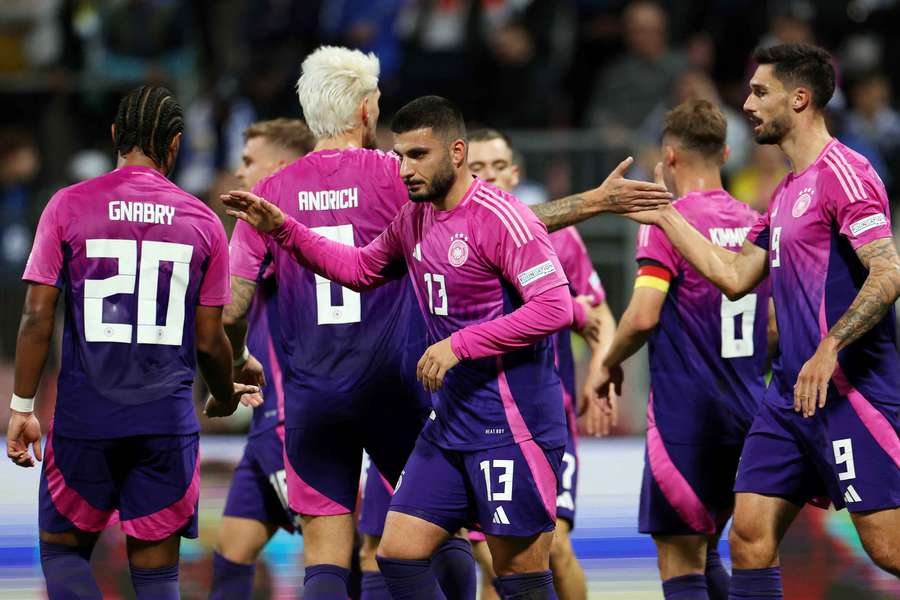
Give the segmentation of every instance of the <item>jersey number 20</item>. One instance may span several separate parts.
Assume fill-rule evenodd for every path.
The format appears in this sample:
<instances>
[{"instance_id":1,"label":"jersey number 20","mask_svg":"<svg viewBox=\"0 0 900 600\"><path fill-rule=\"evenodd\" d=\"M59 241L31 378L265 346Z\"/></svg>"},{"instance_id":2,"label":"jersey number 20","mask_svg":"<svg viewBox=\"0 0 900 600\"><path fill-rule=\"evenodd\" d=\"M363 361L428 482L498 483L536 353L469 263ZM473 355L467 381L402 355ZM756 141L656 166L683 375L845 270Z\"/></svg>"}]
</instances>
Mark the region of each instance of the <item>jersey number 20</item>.
<instances>
[{"instance_id":1,"label":"jersey number 20","mask_svg":"<svg viewBox=\"0 0 900 600\"><path fill-rule=\"evenodd\" d=\"M190 263L194 246L184 244L144 240L141 245L140 276L138 286L137 317L137 343L178 346L182 345L185 313L185 298L190 275ZM91 258L115 258L118 262L118 274L105 279L87 279L84 283L84 329L86 342L132 343L133 324L119 323L107 323L103 321L104 299L113 295L134 293L138 269L136 240L114 239L88 239L86 243L86 257ZM172 262L172 268L164 325L157 325L157 298L160 262Z\"/></svg>"}]
</instances>

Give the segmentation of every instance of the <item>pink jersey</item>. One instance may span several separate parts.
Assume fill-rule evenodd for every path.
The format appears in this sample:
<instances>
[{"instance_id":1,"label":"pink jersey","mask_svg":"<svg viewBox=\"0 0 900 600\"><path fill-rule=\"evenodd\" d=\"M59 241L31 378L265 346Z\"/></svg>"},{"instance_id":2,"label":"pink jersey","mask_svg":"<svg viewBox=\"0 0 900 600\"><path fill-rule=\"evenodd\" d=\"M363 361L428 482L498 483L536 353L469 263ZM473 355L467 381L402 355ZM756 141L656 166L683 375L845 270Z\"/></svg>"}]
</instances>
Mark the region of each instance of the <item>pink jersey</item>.
<instances>
[{"instance_id":1,"label":"pink jersey","mask_svg":"<svg viewBox=\"0 0 900 600\"><path fill-rule=\"evenodd\" d=\"M278 244L290 249L298 260L311 264L332 278L366 290L387 280L386 268L404 259L425 319L430 343L451 337L453 348L464 360L447 373L443 387L433 396L434 418L422 434L442 447L458 450L489 448L533 439L548 449L565 445L566 431L560 381L555 371L552 346L545 335L570 323L571 311L566 279L545 229L535 215L514 197L476 178L459 204L450 211L438 211L429 203L408 203L387 229L370 244L361 250L346 249L290 221L272 235ZM549 330L540 331L531 317L510 322L533 304L540 304L539 297L564 303L565 319ZM533 328L536 336L527 340L522 330Z\"/></svg>"},{"instance_id":2,"label":"pink jersey","mask_svg":"<svg viewBox=\"0 0 900 600\"><path fill-rule=\"evenodd\" d=\"M773 367L773 385L777 386L785 406L792 403L793 387L802 366L813 355L821 340L846 311L861 289L868 273L854 251L873 241L892 238L889 206L885 187L867 159L835 140L831 140L812 164L802 172L788 174L774 193L767 213L761 217L748 235L748 239L769 252L769 263L779 334L779 356ZM900 405L900 361L896 348L896 327L893 306L875 327L839 353L839 366L832 381L842 396L855 389L864 397L888 405Z\"/></svg>"},{"instance_id":3,"label":"pink jersey","mask_svg":"<svg viewBox=\"0 0 900 600\"><path fill-rule=\"evenodd\" d=\"M107 438L146 434L180 434L198 431L191 393L196 363L195 338L195 306L225 306L230 300L227 241L223 227L216 215L200 201L177 187L156 170L132 165L63 189L54 195L43 212L23 280L62 288L65 300L65 323L54 427L62 435L79 438Z\"/></svg>"}]
</instances>

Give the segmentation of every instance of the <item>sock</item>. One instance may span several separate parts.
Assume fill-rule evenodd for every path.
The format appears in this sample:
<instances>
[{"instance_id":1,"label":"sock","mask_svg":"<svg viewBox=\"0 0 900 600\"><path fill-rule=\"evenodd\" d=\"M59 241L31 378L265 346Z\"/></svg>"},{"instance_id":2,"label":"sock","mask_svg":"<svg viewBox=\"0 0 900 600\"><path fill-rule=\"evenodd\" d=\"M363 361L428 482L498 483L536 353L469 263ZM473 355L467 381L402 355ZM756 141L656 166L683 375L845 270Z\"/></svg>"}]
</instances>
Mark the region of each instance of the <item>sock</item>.
<instances>
[{"instance_id":1,"label":"sock","mask_svg":"<svg viewBox=\"0 0 900 600\"><path fill-rule=\"evenodd\" d=\"M494 584L503 600L558 600L554 589L552 571L547 571L519 574L498 577L494 580Z\"/></svg>"},{"instance_id":2,"label":"sock","mask_svg":"<svg viewBox=\"0 0 900 600\"><path fill-rule=\"evenodd\" d=\"M50 600L102 599L102 595L91 572L89 561L92 548L82 548L61 545L39 541L40 559L46 582L47 594Z\"/></svg>"},{"instance_id":3,"label":"sock","mask_svg":"<svg viewBox=\"0 0 900 600\"><path fill-rule=\"evenodd\" d=\"M699 574L690 574L667 579L662 582L663 593L666 600L709 600L705 575Z\"/></svg>"},{"instance_id":4,"label":"sock","mask_svg":"<svg viewBox=\"0 0 900 600\"><path fill-rule=\"evenodd\" d=\"M453 537L438 548L431 560L431 569L439 583L441 588L448 600L474 600L477 592L477 569L470 542L457 537Z\"/></svg>"},{"instance_id":5,"label":"sock","mask_svg":"<svg viewBox=\"0 0 900 600\"><path fill-rule=\"evenodd\" d=\"M709 598L711 600L727 600L728 596L731 577L723 565L718 551L714 549L709 549L707 553L705 573Z\"/></svg>"},{"instance_id":6,"label":"sock","mask_svg":"<svg viewBox=\"0 0 900 600\"><path fill-rule=\"evenodd\" d=\"M151 569L141 569L130 566L132 583L138 600L179 600L180 596L178 581L179 564Z\"/></svg>"},{"instance_id":7,"label":"sock","mask_svg":"<svg viewBox=\"0 0 900 600\"><path fill-rule=\"evenodd\" d=\"M757 600L774 599L781 600L783 597L780 567L772 567L757 569L732 569L729 600Z\"/></svg>"},{"instance_id":8,"label":"sock","mask_svg":"<svg viewBox=\"0 0 900 600\"><path fill-rule=\"evenodd\" d=\"M429 560L405 560L388 558L377 556L378 565L390 591L393 600L447 600L438 583L431 569Z\"/></svg>"},{"instance_id":9,"label":"sock","mask_svg":"<svg viewBox=\"0 0 900 600\"><path fill-rule=\"evenodd\" d=\"M232 562L217 552L213 553L213 579L210 600L240 599L251 597L255 570L255 564L246 565Z\"/></svg>"},{"instance_id":10,"label":"sock","mask_svg":"<svg viewBox=\"0 0 900 600\"><path fill-rule=\"evenodd\" d=\"M306 567L304 580L303 595L304 600L346 600L348 596L347 584L350 570L333 564L318 564Z\"/></svg>"},{"instance_id":11,"label":"sock","mask_svg":"<svg viewBox=\"0 0 900 600\"><path fill-rule=\"evenodd\" d=\"M380 572L364 571L362 573L361 595L360 600L391 600L391 595L388 589L386 581Z\"/></svg>"}]
</instances>

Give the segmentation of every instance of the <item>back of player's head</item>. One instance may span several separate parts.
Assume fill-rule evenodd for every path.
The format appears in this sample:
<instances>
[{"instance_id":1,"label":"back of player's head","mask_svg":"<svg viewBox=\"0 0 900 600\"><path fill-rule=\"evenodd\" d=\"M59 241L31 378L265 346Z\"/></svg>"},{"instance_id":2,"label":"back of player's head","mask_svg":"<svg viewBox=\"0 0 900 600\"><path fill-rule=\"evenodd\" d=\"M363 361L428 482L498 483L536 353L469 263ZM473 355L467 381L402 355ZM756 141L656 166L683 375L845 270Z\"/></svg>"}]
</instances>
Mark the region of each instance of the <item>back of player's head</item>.
<instances>
[{"instance_id":1,"label":"back of player's head","mask_svg":"<svg viewBox=\"0 0 900 600\"><path fill-rule=\"evenodd\" d=\"M184 130L183 110L172 92L164 87L145 85L131 91L120 101L115 121L114 145L118 155L124 156L137 147L159 166L165 166L170 145L175 137Z\"/></svg>"},{"instance_id":2,"label":"back of player's head","mask_svg":"<svg viewBox=\"0 0 900 600\"><path fill-rule=\"evenodd\" d=\"M391 124L391 131L396 134L404 133L421 129L430 128L435 136L450 141L459 139L466 140L467 136L462 111L451 101L440 96L430 95L416 98L404 106L395 114Z\"/></svg>"},{"instance_id":3,"label":"back of player's head","mask_svg":"<svg viewBox=\"0 0 900 600\"><path fill-rule=\"evenodd\" d=\"M758 48L754 51L753 58L760 65L771 65L775 76L787 89L801 86L809 88L812 93L811 103L818 109L823 109L831 99L835 88L835 73L830 54L820 47L799 43L790 43Z\"/></svg>"},{"instance_id":4,"label":"back of player's head","mask_svg":"<svg viewBox=\"0 0 900 600\"><path fill-rule=\"evenodd\" d=\"M311 152L315 146L316 140L305 123L299 119L276 118L277 119L255 122L246 129L244 135L246 141L255 138L263 138L268 142L282 149L299 157Z\"/></svg>"},{"instance_id":5,"label":"back of player's head","mask_svg":"<svg viewBox=\"0 0 900 600\"><path fill-rule=\"evenodd\" d=\"M689 100L680 104L666 114L663 132L664 138L673 138L686 149L697 154L707 160L721 160L726 143L727 123L722 111L712 103L706 100Z\"/></svg>"},{"instance_id":6,"label":"back of player's head","mask_svg":"<svg viewBox=\"0 0 900 600\"><path fill-rule=\"evenodd\" d=\"M301 66L302 73L297 82L296 88L306 122L316 139L338 136L356 127L355 115L360 103L377 90L381 64L374 53L365 54L358 50L332 46L322 46L306 57Z\"/></svg>"}]
</instances>

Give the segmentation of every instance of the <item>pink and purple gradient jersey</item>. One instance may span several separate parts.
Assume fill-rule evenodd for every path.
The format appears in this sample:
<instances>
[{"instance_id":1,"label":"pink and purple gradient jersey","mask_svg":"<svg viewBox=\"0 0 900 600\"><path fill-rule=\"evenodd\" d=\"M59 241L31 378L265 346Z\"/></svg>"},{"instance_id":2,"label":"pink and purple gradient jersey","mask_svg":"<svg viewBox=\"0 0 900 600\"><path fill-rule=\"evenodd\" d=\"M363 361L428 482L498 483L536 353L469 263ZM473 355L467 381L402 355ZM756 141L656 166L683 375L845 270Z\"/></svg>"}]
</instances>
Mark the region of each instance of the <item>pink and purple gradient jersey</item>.
<instances>
[{"instance_id":1,"label":"pink and purple gradient jersey","mask_svg":"<svg viewBox=\"0 0 900 600\"><path fill-rule=\"evenodd\" d=\"M868 273L855 252L872 241L892 238L890 211L884 185L867 159L833 139L810 166L800 173L789 173L775 191L767 213L761 217L748 235L749 240L769 252L769 277L772 282L779 336L779 357L773 366L773 385L777 386L784 407L792 404L794 384L804 363L811 358L822 339L847 310L862 287ZM842 396L854 387L868 400L891 406L900 405L900 359L897 354L894 312L893 307L869 332L838 354L838 366L833 381Z\"/></svg>"},{"instance_id":2,"label":"pink and purple gradient jersey","mask_svg":"<svg viewBox=\"0 0 900 600\"><path fill-rule=\"evenodd\" d=\"M779 357L773 366L773 385L777 387L782 406L790 406L793 401L793 387L802 366L815 352L821 340L846 311L859 292L868 274L855 252L873 241L892 238L888 198L883 184L867 159L835 140L831 140L812 164L802 172L788 174L774 193L767 213L760 218L748 235L749 240L769 252L769 265L779 333ZM831 392L845 396L855 388L867 401L895 407L900 404L900 361L896 348L896 331L893 307L872 329L840 352Z\"/></svg>"},{"instance_id":3,"label":"pink and purple gradient jersey","mask_svg":"<svg viewBox=\"0 0 900 600\"><path fill-rule=\"evenodd\" d=\"M561 448L567 439L560 381L555 371L553 348L544 328L533 328L535 341L521 342L523 330L532 328L530 319L516 319L514 333L503 327L514 311L540 296L557 296L554 292L568 284L544 226L528 208L512 196L476 178L459 204L451 210L439 211L430 203L407 203L387 229L370 244L356 253L339 252L340 247L289 220L271 235L277 243L292 250L296 259L314 264L336 280L351 282L359 289L375 288L389 278L388 268L404 260L425 320L429 343L451 337L453 349L463 360L446 374L443 387L432 397L435 416L421 434L442 449L465 451L490 448L533 440L545 448ZM571 307L564 309L571 319Z\"/></svg>"},{"instance_id":4,"label":"pink and purple gradient jersey","mask_svg":"<svg viewBox=\"0 0 900 600\"><path fill-rule=\"evenodd\" d=\"M366 295L342 287L304 268L285 251L242 221L237 223L231 241L231 274L256 282L273 263L277 282L278 331L275 354L283 357L283 386L288 398L303 390L345 394L360 389L387 372L409 371L408 348L422 349L421 330L415 324L421 321L401 260L389 274L394 281ZM409 197L399 176L397 157L376 150L347 149L312 152L258 183L253 192L278 205L282 211L319 234L344 244L363 246L372 241L394 217ZM300 416L289 401L284 409L286 426L302 426Z\"/></svg>"},{"instance_id":5,"label":"pink and purple gradient jersey","mask_svg":"<svg viewBox=\"0 0 900 600\"><path fill-rule=\"evenodd\" d=\"M202 202L178 188L156 170L132 165L63 189L54 195L41 216L34 245L22 278L28 281L62 288L65 299L65 321L54 430L61 435L76 438L111 438L149 434L185 434L199 431L191 396L195 369L195 306L222 306L230 301L227 241L220 219Z\"/></svg>"},{"instance_id":6,"label":"pink and purple gradient jersey","mask_svg":"<svg viewBox=\"0 0 900 600\"><path fill-rule=\"evenodd\" d=\"M569 289L573 298L579 296L591 296L594 307L606 301L606 294L599 277L594 268L586 247L580 235L575 227L569 227L550 233L550 240L556 252L564 272L569 282ZM554 337L559 375L564 387L564 399L568 423L572 436L577 437L575 426L576 412L575 401L575 363L571 345L571 329L565 329L558 332ZM578 311L583 310L579 303L573 303L576 315L576 325L584 325L578 322Z\"/></svg>"},{"instance_id":7,"label":"pink and purple gradient jersey","mask_svg":"<svg viewBox=\"0 0 900 600\"><path fill-rule=\"evenodd\" d=\"M274 268L270 265L259 281L247 315L248 330L246 343L249 352L262 364L267 384L262 388L263 404L254 408L249 433L251 439L284 423L284 389L281 365L284 361L281 344L276 343L272 332L278 332L280 328L277 300L277 284L274 274Z\"/></svg>"},{"instance_id":8,"label":"pink and purple gradient jersey","mask_svg":"<svg viewBox=\"0 0 900 600\"><path fill-rule=\"evenodd\" d=\"M769 284L765 281L753 292L736 301L731 301L688 264L658 227L645 225L639 229L636 257L640 264L650 263L668 270L671 281L657 326L648 340L652 392L650 409L661 434L667 442L696 444L741 442L749 428L765 390L764 376L766 368ZM677 211L712 243L735 252L739 251L750 228L760 215L721 189L687 194L673 203Z\"/></svg>"}]
</instances>

